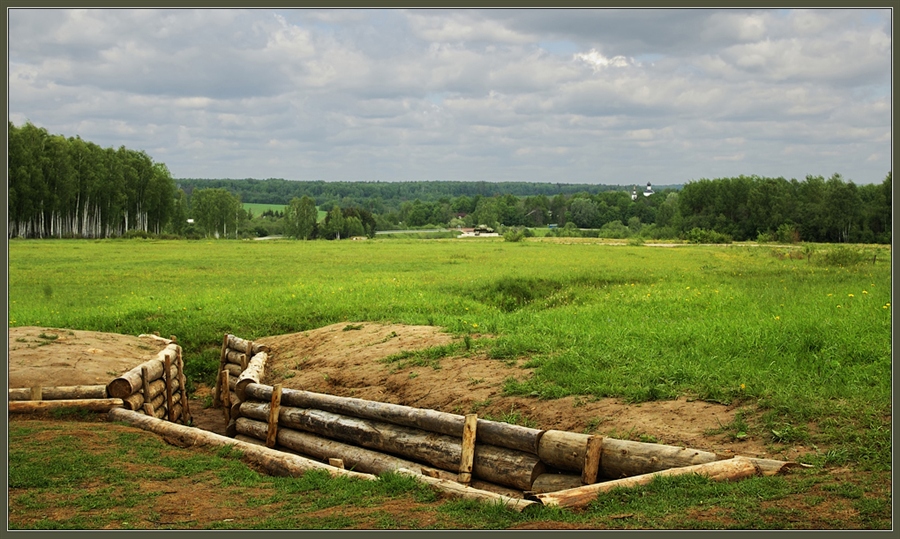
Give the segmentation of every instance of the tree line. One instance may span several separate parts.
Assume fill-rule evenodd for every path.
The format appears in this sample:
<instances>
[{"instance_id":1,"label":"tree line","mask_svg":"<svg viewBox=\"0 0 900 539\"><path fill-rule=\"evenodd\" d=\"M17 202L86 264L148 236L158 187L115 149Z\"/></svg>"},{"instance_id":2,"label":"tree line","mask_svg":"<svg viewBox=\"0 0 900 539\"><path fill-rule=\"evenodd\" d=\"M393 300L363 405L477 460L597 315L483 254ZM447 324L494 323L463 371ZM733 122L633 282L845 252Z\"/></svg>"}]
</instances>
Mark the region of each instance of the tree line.
<instances>
[{"instance_id":1,"label":"tree line","mask_svg":"<svg viewBox=\"0 0 900 539\"><path fill-rule=\"evenodd\" d=\"M634 237L720 241L840 242L891 243L891 172L882 183L857 186L836 173L829 178L808 175L804 180L750 176L700 180L659 189L649 197L621 186L518 182L336 182L239 179L173 179L165 164L155 162L143 150L103 148L77 137L64 138L28 123L18 128L10 121L8 139L8 237L106 237L155 234L182 237L242 237L277 234L303 239L339 239L405 228L490 226L496 228L552 227L555 235L592 235L615 238ZM284 213L255 216L243 207L243 202L284 204Z\"/></svg>"},{"instance_id":2,"label":"tree line","mask_svg":"<svg viewBox=\"0 0 900 539\"><path fill-rule=\"evenodd\" d=\"M80 138L49 134L46 130L27 123L20 128L8 122L8 237L100 237L121 236L131 229L156 234L163 232L171 219L174 202L175 184L167 167L161 163L156 163L144 152L124 148L104 148Z\"/></svg>"}]
</instances>

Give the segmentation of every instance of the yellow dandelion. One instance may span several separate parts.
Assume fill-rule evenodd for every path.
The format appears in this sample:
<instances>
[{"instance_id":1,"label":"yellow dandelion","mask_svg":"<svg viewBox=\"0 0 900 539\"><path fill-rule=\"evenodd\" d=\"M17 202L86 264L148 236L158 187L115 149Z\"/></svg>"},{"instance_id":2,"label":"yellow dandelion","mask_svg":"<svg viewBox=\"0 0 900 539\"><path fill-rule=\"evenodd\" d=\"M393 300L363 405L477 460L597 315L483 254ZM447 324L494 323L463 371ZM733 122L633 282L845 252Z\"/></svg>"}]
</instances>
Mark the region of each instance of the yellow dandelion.
<instances>
[{"instance_id":1,"label":"yellow dandelion","mask_svg":"<svg viewBox=\"0 0 900 539\"><path fill-rule=\"evenodd\" d=\"M743 390L745 389L745 384L743 383L740 384L740 389Z\"/></svg>"},{"instance_id":2,"label":"yellow dandelion","mask_svg":"<svg viewBox=\"0 0 900 539\"><path fill-rule=\"evenodd\" d=\"M775 316L774 319L776 320L780 320L780 316Z\"/></svg>"},{"instance_id":3,"label":"yellow dandelion","mask_svg":"<svg viewBox=\"0 0 900 539\"><path fill-rule=\"evenodd\" d=\"M850 293L849 295L848 293L848 297L855 297L854 294Z\"/></svg>"},{"instance_id":4,"label":"yellow dandelion","mask_svg":"<svg viewBox=\"0 0 900 539\"><path fill-rule=\"evenodd\" d=\"M863 294L867 294L869 293L865 290L863 290L862 292Z\"/></svg>"}]
</instances>

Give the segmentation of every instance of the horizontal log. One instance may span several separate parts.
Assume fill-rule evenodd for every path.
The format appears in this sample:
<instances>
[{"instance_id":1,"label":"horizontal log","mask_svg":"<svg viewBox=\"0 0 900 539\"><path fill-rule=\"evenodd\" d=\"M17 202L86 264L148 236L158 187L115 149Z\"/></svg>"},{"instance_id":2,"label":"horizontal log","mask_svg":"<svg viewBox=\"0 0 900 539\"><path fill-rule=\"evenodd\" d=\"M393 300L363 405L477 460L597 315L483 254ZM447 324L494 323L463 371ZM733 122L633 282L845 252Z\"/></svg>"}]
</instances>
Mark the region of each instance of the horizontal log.
<instances>
[{"instance_id":1,"label":"horizontal log","mask_svg":"<svg viewBox=\"0 0 900 539\"><path fill-rule=\"evenodd\" d=\"M376 480L376 476L332 467L315 461L262 446L234 440L234 439L204 430L152 418L136 412L118 408L109 411L109 420L120 422L158 434L170 442L183 447L232 447L242 452L242 460L256 464L272 475L298 477L309 470L326 470L332 477L343 476L366 480Z\"/></svg>"},{"instance_id":2,"label":"horizontal log","mask_svg":"<svg viewBox=\"0 0 900 539\"><path fill-rule=\"evenodd\" d=\"M233 380L231 385L233 386L233 383L237 381L237 379L240 375L243 370L239 364L226 363L223 368L229 372L230 379Z\"/></svg>"},{"instance_id":3,"label":"horizontal log","mask_svg":"<svg viewBox=\"0 0 900 539\"><path fill-rule=\"evenodd\" d=\"M714 453L683 447L615 439L611 438L604 438L602 444L599 476L615 479L646 474L664 470L714 462L721 459Z\"/></svg>"},{"instance_id":4,"label":"horizontal log","mask_svg":"<svg viewBox=\"0 0 900 539\"><path fill-rule=\"evenodd\" d=\"M54 400L30 401L12 401L8 403L8 413L33 413L54 410L72 408L96 412L107 412L114 408L119 408L123 406L123 399L115 398L106 398L102 399L76 399Z\"/></svg>"},{"instance_id":5,"label":"horizontal log","mask_svg":"<svg viewBox=\"0 0 900 539\"><path fill-rule=\"evenodd\" d=\"M600 493L607 492L615 488L628 488L648 484L657 477L668 477L680 475L693 474L703 475L714 481L736 480L750 477L759 473L758 468L748 459L740 457L726 460L722 460L690 466L668 469L656 472L588 485L561 491L533 495L534 499L547 506L554 506L574 508L584 507L594 501Z\"/></svg>"},{"instance_id":6,"label":"horizontal log","mask_svg":"<svg viewBox=\"0 0 900 539\"><path fill-rule=\"evenodd\" d=\"M451 472L380 452L367 449L350 444L335 441L325 437L280 426L276 438L277 446L285 450L324 461L337 455L343 460L346 468L361 472L379 475L404 468L421 471L446 480L455 480L456 474ZM264 445L268 426L264 422L242 417L237 419L235 426L237 434L235 438ZM474 488L514 497L521 497L522 492L490 482L474 479L470 484Z\"/></svg>"},{"instance_id":7,"label":"horizontal log","mask_svg":"<svg viewBox=\"0 0 900 539\"><path fill-rule=\"evenodd\" d=\"M126 397L122 398L123 403L123 407L128 410L141 410L145 403L143 392L138 392L133 394Z\"/></svg>"},{"instance_id":8,"label":"horizontal log","mask_svg":"<svg viewBox=\"0 0 900 539\"><path fill-rule=\"evenodd\" d=\"M164 363L166 355L173 359L176 357L178 345L173 343L169 345L163 350L158 353L156 357L141 364L111 381L107 386L107 393L112 397L119 398L123 398L135 393L142 388L142 368L146 367L151 381L158 379L162 376L165 371Z\"/></svg>"},{"instance_id":9,"label":"horizontal log","mask_svg":"<svg viewBox=\"0 0 900 539\"><path fill-rule=\"evenodd\" d=\"M248 350L247 346L252 342L229 334L226 338L227 347L234 350L245 353L248 353L252 356L262 352L269 352L269 348L268 346L255 343L252 344L252 350Z\"/></svg>"},{"instance_id":10,"label":"horizontal log","mask_svg":"<svg viewBox=\"0 0 900 539\"><path fill-rule=\"evenodd\" d=\"M582 472L585 460L587 445L590 435L556 430L546 430L540 440L537 453L541 460L551 467L562 470Z\"/></svg>"},{"instance_id":11,"label":"horizontal log","mask_svg":"<svg viewBox=\"0 0 900 539\"><path fill-rule=\"evenodd\" d=\"M236 383L234 388L239 400L243 402L247 399L245 392L246 386L250 384L259 384L264 374L268 355L264 352L260 352L251 358L246 368L241 374ZM270 394L269 400L272 399Z\"/></svg>"},{"instance_id":12,"label":"horizontal log","mask_svg":"<svg viewBox=\"0 0 900 539\"><path fill-rule=\"evenodd\" d=\"M300 408L311 408L358 418L376 420L419 429L449 436L462 437L465 420L465 416L425 409L353 398L336 396L286 388L282 394L282 405ZM476 426L476 441L482 443L530 453L536 455L542 430L482 419L478 419ZM272 387L260 384L250 384L244 388L247 399L268 402L272 393Z\"/></svg>"},{"instance_id":13,"label":"horizontal log","mask_svg":"<svg viewBox=\"0 0 900 539\"><path fill-rule=\"evenodd\" d=\"M234 350L227 350L225 356L226 361L226 365L230 365L238 367L238 374L240 374L243 365L248 361L248 357L245 353Z\"/></svg>"},{"instance_id":14,"label":"horizontal log","mask_svg":"<svg viewBox=\"0 0 900 539\"><path fill-rule=\"evenodd\" d=\"M445 470L457 472L462 453L461 438L437 434L384 422L356 418L319 410L299 408L284 406L284 392L278 424L297 430L307 431L334 439L408 458L413 458ZM476 445L472 473L474 477L523 490L530 490L533 480L546 469L536 455L486 444ZM255 402L242 402L240 409L240 416L267 421L269 405Z\"/></svg>"},{"instance_id":15,"label":"horizontal log","mask_svg":"<svg viewBox=\"0 0 900 539\"><path fill-rule=\"evenodd\" d=\"M73 386L41 387L41 399L32 399L32 388L13 388L9 389L9 400L56 400L89 399L99 399L108 398L105 385L79 385Z\"/></svg>"},{"instance_id":16,"label":"horizontal log","mask_svg":"<svg viewBox=\"0 0 900 539\"><path fill-rule=\"evenodd\" d=\"M533 483L531 490L534 493L544 493L565 490L580 487L583 483L580 475L564 474L545 473L538 476Z\"/></svg>"},{"instance_id":17,"label":"horizontal log","mask_svg":"<svg viewBox=\"0 0 900 539\"><path fill-rule=\"evenodd\" d=\"M465 486L454 481L437 478L433 478L409 469L399 469L397 473L414 478L418 481L425 483L446 493L467 499L471 499L493 504L500 504L510 509L521 512L527 508L536 505L536 502L520 498L514 498Z\"/></svg>"}]
</instances>

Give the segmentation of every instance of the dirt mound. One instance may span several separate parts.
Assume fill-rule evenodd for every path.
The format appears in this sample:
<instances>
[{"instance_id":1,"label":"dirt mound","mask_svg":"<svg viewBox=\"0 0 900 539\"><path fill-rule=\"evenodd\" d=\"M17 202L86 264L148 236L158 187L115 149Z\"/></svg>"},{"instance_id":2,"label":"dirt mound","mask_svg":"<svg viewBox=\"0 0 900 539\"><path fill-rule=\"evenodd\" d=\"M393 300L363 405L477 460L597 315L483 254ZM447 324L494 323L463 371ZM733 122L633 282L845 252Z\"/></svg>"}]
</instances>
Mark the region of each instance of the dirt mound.
<instances>
[{"instance_id":1,"label":"dirt mound","mask_svg":"<svg viewBox=\"0 0 900 539\"><path fill-rule=\"evenodd\" d=\"M613 399L570 397L553 400L503 396L504 381L510 377L522 380L530 376L532 371L521 366L527 358L514 361L490 359L482 355L443 358L437 361L417 360L415 356L397 360L397 355L455 342L454 338L433 327L367 323L363 324L342 323L300 333L263 338L255 341L269 346L271 350L263 382L270 385L281 383L283 387L406 405L460 414L477 413L479 417L503 420L540 428L600 434L750 456L766 456L766 447L751 440L733 442L722 436L712 436L707 433L733 421L736 409L712 403L684 399L629 405Z\"/></svg>"},{"instance_id":2,"label":"dirt mound","mask_svg":"<svg viewBox=\"0 0 900 539\"><path fill-rule=\"evenodd\" d=\"M27 388L39 385L46 387L84 385L105 385L118 376L143 362L152 358L166 346L163 342L150 338L109 333L28 326L10 328L8 333L9 371L8 388Z\"/></svg>"}]
</instances>

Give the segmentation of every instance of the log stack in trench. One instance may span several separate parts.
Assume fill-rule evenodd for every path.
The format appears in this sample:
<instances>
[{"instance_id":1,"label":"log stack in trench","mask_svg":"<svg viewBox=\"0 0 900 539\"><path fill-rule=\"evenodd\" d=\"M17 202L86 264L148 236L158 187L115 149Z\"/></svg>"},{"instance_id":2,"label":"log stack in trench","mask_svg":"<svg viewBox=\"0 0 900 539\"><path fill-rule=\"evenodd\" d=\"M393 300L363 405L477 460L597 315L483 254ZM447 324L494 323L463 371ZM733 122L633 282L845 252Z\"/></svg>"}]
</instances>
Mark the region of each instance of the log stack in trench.
<instances>
[{"instance_id":1,"label":"log stack in trench","mask_svg":"<svg viewBox=\"0 0 900 539\"><path fill-rule=\"evenodd\" d=\"M363 473L378 474L388 472L409 473L445 483L452 482L465 489L516 498L526 498L536 503L573 507L585 505L599 493L614 486L639 484L659 474L700 473L716 479L739 479L749 475L778 473L793 464L761 459L722 457L714 453L689 448L629 441L556 430L542 430L437 411L291 389L261 384L269 350L228 334L223 341L217 402L223 407L229 423L226 434L240 441L263 445L329 462Z\"/></svg>"}]
</instances>

